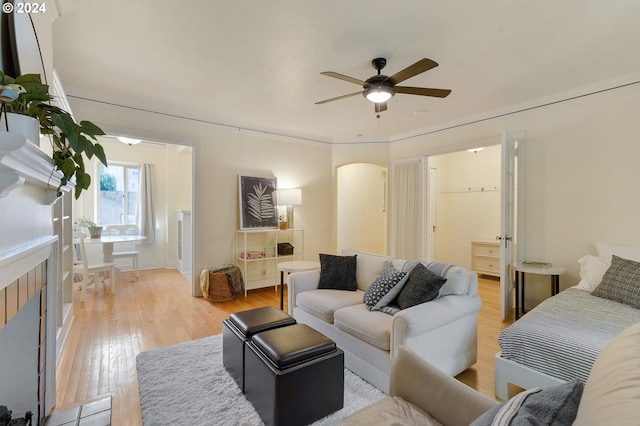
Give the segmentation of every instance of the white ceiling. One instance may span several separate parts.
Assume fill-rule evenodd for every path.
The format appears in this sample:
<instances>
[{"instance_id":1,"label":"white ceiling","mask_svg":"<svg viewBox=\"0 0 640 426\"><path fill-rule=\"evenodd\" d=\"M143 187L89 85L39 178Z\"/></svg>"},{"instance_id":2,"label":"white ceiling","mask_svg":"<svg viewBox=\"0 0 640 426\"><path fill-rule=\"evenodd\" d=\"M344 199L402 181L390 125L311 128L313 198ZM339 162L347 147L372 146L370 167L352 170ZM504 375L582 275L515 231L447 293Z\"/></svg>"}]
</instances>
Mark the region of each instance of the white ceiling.
<instances>
[{"instance_id":1,"label":"white ceiling","mask_svg":"<svg viewBox=\"0 0 640 426\"><path fill-rule=\"evenodd\" d=\"M597 87L637 81L640 68L640 2L636 0L541 0L537 1L515 0L399 0L394 2L377 0L260 0L66 0L73 2L73 12L65 14L54 23L54 63L68 96L79 97L216 123L330 142L366 141L387 141L495 113L502 113L574 93L576 88ZM375 74L370 60L381 55L389 60L383 74L390 75L426 56L441 65L406 81L402 85L452 89L451 95L444 99L398 94L388 102L388 110L377 120L372 104L360 95L319 106L317 101L361 90L358 85L320 75L321 71L333 71L363 80Z\"/></svg>"}]
</instances>

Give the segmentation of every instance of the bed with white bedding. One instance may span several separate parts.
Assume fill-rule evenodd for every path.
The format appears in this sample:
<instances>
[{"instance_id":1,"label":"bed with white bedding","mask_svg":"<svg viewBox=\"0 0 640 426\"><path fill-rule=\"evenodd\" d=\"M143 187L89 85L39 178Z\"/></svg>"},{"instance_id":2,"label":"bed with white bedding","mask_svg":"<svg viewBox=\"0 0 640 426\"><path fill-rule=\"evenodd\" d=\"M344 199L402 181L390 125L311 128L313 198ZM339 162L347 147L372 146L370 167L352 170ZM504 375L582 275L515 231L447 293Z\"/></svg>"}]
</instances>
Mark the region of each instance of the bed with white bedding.
<instances>
[{"instance_id":1,"label":"bed with white bedding","mask_svg":"<svg viewBox=\"0 0 640 426\"><path fill-rule=\"evenodd\" d=\"M495 376L496 394L500 399L508 400L508 383L524 388L553 386L573 379L586 380L596 359L604 347L617 335L632 324L640 322L640 245L629 246L595 242L597 255L585 255L577 261L580 266L580 282L574 287L569 288L543 302L501 333L499 340L502 351L495 356Z\"/></svg>"},{"instance_id":2,"label":"bed with white bedding","mask_svg":"<svg viewBox=\"0 0 640 426\"><path fill-rule=\"evenodd\" d=\"M588 291L573 286L546 300L502 332L499 338L502 353L496 354L496 394L500 399L508 400L508 384L511 383L524 388L552 386L576 378L585 382L596 359L604 347L618 334L631 325L640 321L640 310L625 304L594 296Z\"/></svg>"}]
</instances>

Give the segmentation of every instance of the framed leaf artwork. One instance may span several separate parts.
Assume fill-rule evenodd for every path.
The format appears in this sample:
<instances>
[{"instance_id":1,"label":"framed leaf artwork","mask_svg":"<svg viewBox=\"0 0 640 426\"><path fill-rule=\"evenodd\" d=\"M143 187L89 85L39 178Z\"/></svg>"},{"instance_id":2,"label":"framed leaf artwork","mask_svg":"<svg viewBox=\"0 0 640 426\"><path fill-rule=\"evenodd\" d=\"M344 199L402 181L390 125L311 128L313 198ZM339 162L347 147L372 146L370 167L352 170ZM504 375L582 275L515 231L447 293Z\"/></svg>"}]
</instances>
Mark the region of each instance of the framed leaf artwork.
<instances>
[{"instance_id":1,"label":"framed leaf artwork","mask_svg":"<svg viewBox=\"0 0 640 426\"><path fill-rule=\"evenodd\" d=\"M275 177L259 177L239 175L239 199L240 221L240 229L244 230L270 228L277 228L278 224L276 192L277 186L277 182Z\"/></svg>"}]
</instances>

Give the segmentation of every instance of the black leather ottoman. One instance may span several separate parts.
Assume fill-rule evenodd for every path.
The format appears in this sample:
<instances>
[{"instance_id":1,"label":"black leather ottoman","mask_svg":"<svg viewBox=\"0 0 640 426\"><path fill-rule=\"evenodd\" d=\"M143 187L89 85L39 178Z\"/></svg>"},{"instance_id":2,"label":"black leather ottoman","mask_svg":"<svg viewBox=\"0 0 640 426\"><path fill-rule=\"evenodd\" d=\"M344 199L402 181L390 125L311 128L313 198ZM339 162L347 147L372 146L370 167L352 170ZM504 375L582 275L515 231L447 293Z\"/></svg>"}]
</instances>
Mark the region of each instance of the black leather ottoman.
<instances>
[{"instance_id":1,"label":"black leather ottoman","mask_svg":"<svg viewBox=\"0 0 640 426\"><path fill-rule=\"evenodd\" d=\"M304 324L298 324L255 334L246 345L245 372L245 394L267 426L274 425L307 425L342 408L344 403L344 353L336 346L334 342L315 330Z\"/></svg>"},{"instance_id":2,"label":"black leather ottoman","mask_svg":"<svg viewBox=\"0 0 640 426\"><path fill-rule=\"evenodd\" d=\"M249 341L254 334L259 332L290 325L295 324L296 320L284 312L272 306L263 307L230 314L229 319L223 320L223 364L228 372L234 379L244 393L245 359L245 342Z\"/></svg>"}]
</instances>

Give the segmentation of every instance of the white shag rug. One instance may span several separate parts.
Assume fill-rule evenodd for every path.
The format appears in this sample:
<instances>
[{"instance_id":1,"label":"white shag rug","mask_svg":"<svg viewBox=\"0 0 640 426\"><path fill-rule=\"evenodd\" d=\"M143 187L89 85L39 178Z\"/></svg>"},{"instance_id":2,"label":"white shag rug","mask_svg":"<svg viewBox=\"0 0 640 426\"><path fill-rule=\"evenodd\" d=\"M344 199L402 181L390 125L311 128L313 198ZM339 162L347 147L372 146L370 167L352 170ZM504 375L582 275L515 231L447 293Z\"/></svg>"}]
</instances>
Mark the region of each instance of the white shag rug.
<instances>
[{"instance_id":1,"label":"white shag rug","mask_svg":"<svg viewBox=\"0 0 640 426\"><path fill-rule=\"evenodd\" d=\"M147 426L170 425L263 425L260 417L223 366L222 357L222 334L184 343L142 352L136 357L136 362L143 422ZM352 413L383 398L385 394L349 370L345 368L344 408L314 423L314 425L331 425Z\"/></svg>"}]
</instances>

